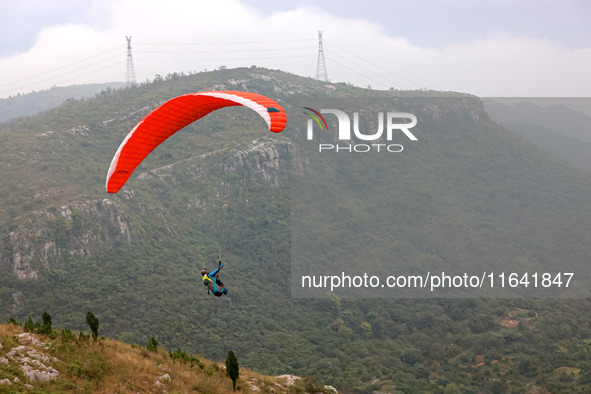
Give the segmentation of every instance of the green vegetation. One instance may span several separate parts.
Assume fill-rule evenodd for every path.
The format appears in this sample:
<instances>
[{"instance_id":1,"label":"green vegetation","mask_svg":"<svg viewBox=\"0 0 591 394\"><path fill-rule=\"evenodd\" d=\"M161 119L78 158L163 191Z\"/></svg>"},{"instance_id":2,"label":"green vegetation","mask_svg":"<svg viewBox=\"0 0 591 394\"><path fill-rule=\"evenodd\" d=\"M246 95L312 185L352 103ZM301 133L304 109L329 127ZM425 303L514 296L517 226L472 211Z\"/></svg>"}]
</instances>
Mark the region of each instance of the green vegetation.
<instances>
[{"instance_id":1,"label":"green vegetation","mask_svg":"<svg viewBox=\"0 0 591 394\"><path fill-rule=\"evenodd\" d=\"M238 361L233 351L229 351L225 361L226 367L226 374L232 379L233 387L233 391L237 390L236 389L236 382L239 376L239 366Z\"/></svg>"},{"instance_id":2,"label":"green vegetation","mask_svg":"<svg viewBox=\"0 0 591 394\"><path fill-rule=\"evenodd\" d=\"M86 317L86 322L89 327L91 330L92 336L95 341L97 340L98 336L99 323L99 319L90 311L88 311Z\"/></svg>"},{"instance_id":3,"label":"green vegetation","mask_svg":"<svg viewBox=\"0 0 591 394\"><path fill-rule=\"evenodd\" d=\"M116 365L104 360L107 340L89 341L84 313L91 310L101 319L101 334L133 344L133 359L182 365L203 379L189 386L202 392L216 392L222 371L202 357L223 361L230 348L240 356L242 386L246 368L274 375L291 374L310 377L290 387L293 393L317 391L317 380L354 392L388 391L413 393L567 391L591 391L591 304L588 300L502 299L298 299L290 297L292 208L292 185L304 179L313 207L348 213L340 223L324 220L309 233L318 236L314 261L327 262L350 256L372 264L393 253L422 269L434 261L471 262L479 269L496 260L533 269L549 269L556 263L588 264L591 184L589 177L480 117L466 128L457 116L467 107L472 115L482 115L475 100L455 101L456 108L444 100L426 108L415 102L417 113L442 115L441 121L421 124L420 142L394 163L372 158L354 167L357 184L330 184L333 199L324 198L321 180L341 167L337 158L318 158L305 150L297 117L300 111L293 98L323 98L381 94L395 97L430 96L435 92L369 92L344 84L331 85L271 70L254 68L185 75L172 75L129 89L106 92L91 100L71 102L35 117L0 124L0 268L0 318L24 321L40 311L51 311L53 326L66 327L55 340L68 371L63 391L78 385L91 389L121 368L121 386L109 386L114 392L143 387L124 366L133 363L125 356ZM213 88L257 91L275 98L288 109L289 128L281 135L267 135L259 117L239 108L221 110L173 137L140 166L125 189L116 195L106 195L103 182L113 153L128 131L152 109L171 96ZM207 294L198 274L203 266L213 268L220 257L226 265L222 274L230 296L219 299ZM355 256L354 234L369 234L374 225L392 235L369 255ZM384 188L375 188L374 169L388 170L391 177ZM85 356L67 357L68 349L85 348ZM261 376L258 387L274 387ZM381 223L367 222L380 212ZM220 249L221 234L229 235ZM267 166L272 153L277 160Z\"/></svg>"},{"instance_id":4,"label":"green vegetation","mask_svg":"<svg viewBox=\"0 0 591 394\"><path fill-rule=\"evenodd\" d=\"M34 322L30 316L23 326L24 331L31 333L44 334L50 337L54 337L54 333L52 327L52 322L50 314L46 310L42 315L42 323L38 322ZM14 324L18 324L14 318L12 318L8 321Z\"/></svg>"},{"instance_id":5,"label":"green vegetation","mask_svg":"<svg viewBox=\"0 0 591 394\"><path fill-rule=\"evenodd\" d=\"M158 348L158 341L152 336L150 340L147 344L146 346L147 350L151 351L152 352L157 352Z\"/></svg>"}]
</instances>

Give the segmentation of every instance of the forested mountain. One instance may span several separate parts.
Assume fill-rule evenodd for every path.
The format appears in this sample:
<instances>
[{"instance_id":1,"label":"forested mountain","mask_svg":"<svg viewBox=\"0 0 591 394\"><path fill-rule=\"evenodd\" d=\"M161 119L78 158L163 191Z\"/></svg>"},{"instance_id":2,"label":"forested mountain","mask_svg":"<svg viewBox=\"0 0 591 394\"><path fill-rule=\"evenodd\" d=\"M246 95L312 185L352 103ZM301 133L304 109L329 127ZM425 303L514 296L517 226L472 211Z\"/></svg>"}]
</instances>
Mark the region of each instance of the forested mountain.
<instances>
[{"instance_id":1,"label":"forested mountain","mask_svg":"<svg viewBox=\"0 0 591 394\"><path fill-rule=\"evenodd\" d=\"M145 345L153 335L165 349L179 348L221 361L231 348L245 366L269 374L312 375L344 391L426 392L587 392L591 387L591 330L589 326L591 304L585 299L546 299L543 291L534 298L394 298L355 299L329 294L328 298L292 298L292 240L297 259L309 258L316 266L345 259L369 262L376 271L389 255L421 269L439 264L443 267L472 263L479 273L501 260L504 267L541 272L576 270L574 290L562 287L548 294L569 297L588 294L586 267L589 261L591 176L546 153L490 120L478 98L453 93L392 91L378 92L303 78L277 71L252 67L184 75L175 74L125 90L106 91L92 99L70 102L36 116L9 121L0 126L0 229L0 318L22 321L48 310L56 327L80 328L88 309L100 317L103 335ZM260 117L246 108L225 108L195 123L162 144L134 173L125 187L115 195L105 193L105 176L113 154L129 130L150 111L172 97L201 90L246 90L269 96L286 108L289 126L280 134L269 133ZM385 157L370 152L346 171L347 156L321 153L313 144L335 142L335 120L326 115L329 130L316 141L307 141L305 106L319 109L338 102L364 114L375 110L375 97L416 116L418 141L401 140L405 151ZM200 278L203 265L212 269L220 258L227 264L222 274L230 295L219 299L207 295ZM375 129L376 118L363 126ZM387 233L378 248L374 240ZM365 256L363 244L373 246Z\"/></svg>"}]
</instances>

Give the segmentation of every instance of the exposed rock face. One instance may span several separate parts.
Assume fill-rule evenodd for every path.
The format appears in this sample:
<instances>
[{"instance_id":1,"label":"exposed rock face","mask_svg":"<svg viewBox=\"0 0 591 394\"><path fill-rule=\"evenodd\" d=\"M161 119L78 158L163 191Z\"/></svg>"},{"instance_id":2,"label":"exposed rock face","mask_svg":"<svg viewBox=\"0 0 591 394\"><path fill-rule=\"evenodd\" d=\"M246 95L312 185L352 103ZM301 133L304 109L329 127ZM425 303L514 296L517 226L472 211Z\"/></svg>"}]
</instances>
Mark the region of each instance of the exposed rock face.
<instances>
[{"instance_id":1,"label":"exposed rock face","mask_svg":"<svg viewBox=\"0 0 591 394\"><path fill-rule=\"evenodd\" d=\"M260 141L254 140L251 144L241 149L235 149L233 159L225 167L226 172L243 171L249 176L250 180L256 182L259 177L265 182L274 187L278 186L281 179L287 177L288 173L293 172L300 174L303 170L306 164L294 144L285 139L267 139Z\"/></svg>"},{"instance_id":2,"label":"exposed rock face","mask_svg":"<svg viewBox=\"0 0 591 394\"><path fill-rule=\"evenodd\" d=\"M102 200L81 200L70 203L37 211L19 219L12 230L0 236L0 269L10 269L20 279L37 279L41 268L48 268L53 264L68 255L74 255L83 256L91 253L101 246L124 242L129 244L132 239L132 231L130 219L126 217L120 205L108 199Z\"/></svg>"}]
</instances>

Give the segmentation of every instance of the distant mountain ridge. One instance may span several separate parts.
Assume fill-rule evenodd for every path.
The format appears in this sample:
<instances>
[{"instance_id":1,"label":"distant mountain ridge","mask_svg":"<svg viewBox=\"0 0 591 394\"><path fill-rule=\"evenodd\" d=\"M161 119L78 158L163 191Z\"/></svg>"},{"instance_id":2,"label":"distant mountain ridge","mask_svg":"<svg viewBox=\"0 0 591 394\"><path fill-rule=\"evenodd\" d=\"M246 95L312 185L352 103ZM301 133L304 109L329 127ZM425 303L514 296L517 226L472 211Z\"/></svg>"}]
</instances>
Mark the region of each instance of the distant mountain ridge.
<instances>
[{"instance_id":1,"label":"distant mountain ridge","mask_svg":"<svg viewBox=\"0 0 591 394\"><path fill-rule=\"evenodd\" d=\"M517 132L544 150L561 158L586 171L591 171L591 117L585 113L572 108L589 106L590 99L584 98L563 98L564 104L555 104L545 107L537 105L535 99L531 102L524 100L512 105L506 104L503 99L483 99L485 107L491 118L507 128ZM552 101L560 102L560 98L556 98Z\"/></svg>"},{"instance_id":2,"label":"distant mountain ridge","mask_svg":"<svg viewBox=\"0 0 591 394\"><path fill-rule=\"evenodd\" d=\"M112 82L108 83L101 83L78 85L63 87L54 87L46 90L13 96L6 98L0 98L0 122L2 122L23 116L28 116L60 106L65 100L77 100L85 98L90 98L104 90L122 88L126 84L119 82Z\"/></svg>"}]
</instances>

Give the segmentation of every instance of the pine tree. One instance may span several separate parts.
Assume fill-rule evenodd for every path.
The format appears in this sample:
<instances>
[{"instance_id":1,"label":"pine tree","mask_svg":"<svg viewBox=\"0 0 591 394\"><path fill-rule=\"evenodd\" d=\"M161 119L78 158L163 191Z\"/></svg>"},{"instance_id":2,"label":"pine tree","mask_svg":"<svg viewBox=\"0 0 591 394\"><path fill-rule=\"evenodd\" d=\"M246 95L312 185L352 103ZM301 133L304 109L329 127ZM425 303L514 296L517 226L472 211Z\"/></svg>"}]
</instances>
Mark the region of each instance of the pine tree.
<instances>
[{"instance_id":1,"label":"pine tree","mask_svg":"<svg viewBox=\"0 0 591 394\"><path fill-rule=\"evenodd\" d=\"M238 379L239 375L239 366L238 361L233 351L229 351L226 360L226 374L232 379L233 385L233 389L235 392L236 388L236 380Z\"/></svg>"},{"instance_id":2,"label":"pine tree","mask_svg":"<svg viewBox=\"0 0 591 394\"><path fill-rule=\"evenodd\" d=\"M34 324L31 317L29 316L28 320L25 322L24 327L24 331L27 332L33 332L34 330Z\"/></svg>"},{"instance_id":3,"label":"pine tree","mask_svg":"<svg viewBox=\"0 0 591 394\"><path fill-rule=\"evenodd\" d=\"M89 311L86 316L86 321L89 326L91 330L93 339L96 341L98 337L99 319L90 311Z\"/></svg>"},{"instance_id":4,"label":"pine tree","mask_svg":"<svg viewBox=\"0 0 591 394\"><path fill-rule=\"evenodd\" d=\"M42 327L42 332L48 335L52 333L52 320L50 315L46 310L42 315L43 326Z\"/></svg>"}]
</instances>

